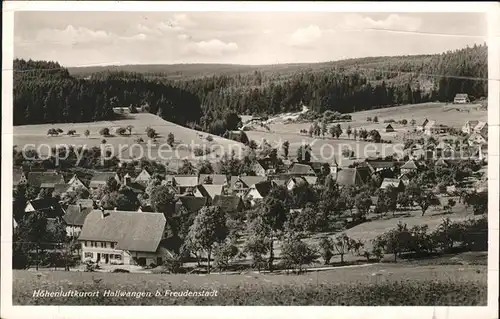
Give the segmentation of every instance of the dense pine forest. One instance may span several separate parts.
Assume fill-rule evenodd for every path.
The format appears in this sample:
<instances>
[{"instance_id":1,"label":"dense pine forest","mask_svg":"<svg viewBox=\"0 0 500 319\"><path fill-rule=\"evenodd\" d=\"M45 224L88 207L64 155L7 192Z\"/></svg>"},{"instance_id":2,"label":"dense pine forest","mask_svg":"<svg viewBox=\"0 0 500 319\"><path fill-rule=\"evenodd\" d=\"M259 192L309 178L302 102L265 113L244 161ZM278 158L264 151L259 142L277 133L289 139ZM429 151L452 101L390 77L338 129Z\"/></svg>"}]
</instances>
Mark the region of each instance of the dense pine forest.
<instances>
[{"instance_id":1,"label":"dense pine forest","mask_svg":"<svg viewBox=\"0 0 500 319\"><path fill-rule=\"evenodd\" d=\"M467 93L474 98L487 97L487 45L480 45L437 55L362 58L315 64L294 64L263 66L219 65L146 65L65 69L54 62L16 60L14 64L15 73L14 96L14 125L26 124L102 120L113 116L112 105L128 105L145 106L148 111L159 115L167 120L220 135L227 129L234 129L234 114L270 114L299 110L303 103L319 113L329 110L347 113L369 109L432 101L451 101L456 93Z\"/></svg>"}]
</instances>

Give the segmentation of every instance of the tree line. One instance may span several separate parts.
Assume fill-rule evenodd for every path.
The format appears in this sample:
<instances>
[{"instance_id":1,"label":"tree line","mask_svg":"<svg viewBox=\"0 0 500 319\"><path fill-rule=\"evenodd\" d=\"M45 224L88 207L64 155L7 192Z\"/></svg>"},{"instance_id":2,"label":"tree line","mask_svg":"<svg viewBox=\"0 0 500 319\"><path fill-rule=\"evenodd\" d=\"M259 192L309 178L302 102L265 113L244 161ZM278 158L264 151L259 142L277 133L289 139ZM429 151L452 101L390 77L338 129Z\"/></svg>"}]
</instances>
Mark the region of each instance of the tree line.
<instances>
[{"instance_id":1,"label":"tree line","mask_svg":"<svg viewBox=\"0 0 500 319\"><path fill-rule=\"evenodd\" d=\"M239 123L237 114L272 114L299 110L304 104L316 112L334 111L345 113L377 108L433 101L452 101L456 93L467 93L474 98L487 97L487 45L476 45L467 48L436 55L354 59L299 67L258 69L241 74L222 74L193 79L173 79L162 72L145 74L123 71L102 71L83 78L74 78L56 62L14 60L14 125L29 124L107 120L113 116L112 107L133 105L160 116L166 120L221 136L227 130L235 130Z\"/></svg>"}]
</instances>

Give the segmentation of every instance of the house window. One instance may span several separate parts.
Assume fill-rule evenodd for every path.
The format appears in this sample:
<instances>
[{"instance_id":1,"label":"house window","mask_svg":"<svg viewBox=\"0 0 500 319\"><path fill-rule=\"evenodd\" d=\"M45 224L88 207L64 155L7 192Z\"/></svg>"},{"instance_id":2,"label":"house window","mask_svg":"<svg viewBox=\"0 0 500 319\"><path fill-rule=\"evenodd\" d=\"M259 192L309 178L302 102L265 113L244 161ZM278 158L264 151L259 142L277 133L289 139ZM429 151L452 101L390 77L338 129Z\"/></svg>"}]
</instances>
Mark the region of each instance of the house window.
<instances>
[{"instance_id":1,"label":"house window","mask_svg":"<svg viewBox=\"0 0 500 319\"><path fill-rule=\"evenodd\" d=\"M106 248L106 243L105 242L101 242L100 244L101 248Z\"/></svg>"},{"instance_id":2,"label":"house window","mask_svg":"<svg viewBox=\"0 0 500 319\"><path fill-rule=\"evenodd\" d=\"M115 247L115 243L113 242L110 243L112 249L116 248Z\"/></svg>"},{"instance_id":3,"label":"house window","mask_svg":"<svg viewBox=\"0 0 500 319\"><path fill-rule=\"evenodd\" d=\"M121 255L116 254L115 256L114 254L114 259L119 260L121 260Z\"/></svg>"},{"instance_id":4,"label":"house window","mask_svg":"<svg viewBox=\"0 0 500 319\"><path fill-rule=\"evenodd\" d=\"M93 253L91 252L85 252L84 257L87 258L93 258Z\"/></svg>"},{"instance_id":5,"label":"house window","mask_svg":"<svg viewBox=\"0 0 500 319\"><path fill-rule=\"evenodd\" d=\"M86 241L84 241L84 246L87 247L88 247L88 242Z\"/></svg>"}]
</instances>

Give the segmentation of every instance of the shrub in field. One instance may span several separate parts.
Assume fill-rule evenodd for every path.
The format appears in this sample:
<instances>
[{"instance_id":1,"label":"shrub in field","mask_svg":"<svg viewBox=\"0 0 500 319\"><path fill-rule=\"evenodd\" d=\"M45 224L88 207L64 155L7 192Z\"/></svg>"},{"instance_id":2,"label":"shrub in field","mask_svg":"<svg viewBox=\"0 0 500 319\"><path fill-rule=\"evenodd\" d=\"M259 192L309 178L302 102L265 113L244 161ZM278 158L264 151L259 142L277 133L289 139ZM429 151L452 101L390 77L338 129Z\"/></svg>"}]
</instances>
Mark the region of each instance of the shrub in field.
<instances>
[{"instance_id":1,"label":"shrub in field","mask_svg":"<svg viewBox=\"0 0 500 319\"><path fill-rule=\"evenodd\" d=\"M180 273L182 269L183 264L182 260L182 256L177 254L171 254L173 255L168 255L164 262L164 265L169 272L172 273Z\"/></svg>"},{"instance_id":2,"label":"shrub in field","mask_svg":"<svg viewBox=\"0 0 500 319\"><path fill-rule=\"evenodd\" d=\"M325 265L330 263L330 261L333 256L334 245L331 239L327 237L323 237L320 241L319 244L319 248L321 257L323 258L324 262Z\"/></svg>"},{"instance_id":3,"label":"shrub in field","mask_svg":"<svg viewBox=\"0 0 500 319\"><path fill-rule=\"evenodd\" d=\"M238 248L235 243L229 241L216 246L214 254L214 262L216 267L221 270L227 270L231 261L237 256L239 252Z\"/></svg>"},{"instance_id":4,"label":"shrub in field","mask_svg":"<svg viewBox=\"0 0 500 319\"><path fill-rule=\"evenodd\" d=\"M110 131L109 128L105 127L103 129L102 127L99 131L99 134L103 136L108 136L110 135Z\"/></svg>"},{"instance_id":5,"label":"shrub in field","mask_svg":"<svg viewBox=\"0 0 500 319\"><path fill-rule=\"evenodd\" d=\"M120 128L117 128L115 132L120 135L122 135L122 136L126 134L127 130L127 129L123 127L118 127Z\"/></svg>"},{"instance_id":6,"label":"shrub in field","mask_svg":"<svg viewBox=\"0 0 500 319\"><path fill-rule=\"evenodd\" d=\"M70 129L69 131L68 129L67 135L71 135L69 136L76 134L76 130L72 129Z\"/></svg>"},{"instance_id":7,"label":"shrub in field","mask_svg":"<svg viewBox=\"0 0 500 319\"><path fill-rule=\"evenodd\" d=\"M213 137L210 135L209 134L206 138L207 141L212 142L213 141Z\"/></svg>"},{"instance_id":8,"label":"shrub in field","mask_svg":"<svg viewBox=\"0 0 500 319\"><path fill-rule=\"evenodd\" d=\"M56 129L52 128L48 130L47 135L51 135L52 136L58 135L59 133Z\"/></svg>"}]
</instances>

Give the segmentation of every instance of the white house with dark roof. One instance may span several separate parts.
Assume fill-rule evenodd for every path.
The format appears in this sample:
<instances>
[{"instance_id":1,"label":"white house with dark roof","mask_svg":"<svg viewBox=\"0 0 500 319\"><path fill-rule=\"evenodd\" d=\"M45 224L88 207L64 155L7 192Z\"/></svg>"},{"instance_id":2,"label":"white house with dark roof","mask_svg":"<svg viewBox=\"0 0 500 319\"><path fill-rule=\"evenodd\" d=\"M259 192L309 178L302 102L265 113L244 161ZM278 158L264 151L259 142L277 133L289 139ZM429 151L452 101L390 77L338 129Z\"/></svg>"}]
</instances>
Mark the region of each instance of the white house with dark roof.
<instances>
[{"instance_id":1,"label":"white house with dark roof","mask_svg":"<svg viewBox=\"0 0 500 319\"><path fill-rule=\"evenodd\" d=\"M267 180L267 177L263 176L232 176L230 181L231 189L232 193L239 196L244 196L251 187L256 184Z\"/></svg>"},{"instance_id":2,"label":"white house with dark roof","mask_svg":"<svg viewBox=\"0 0 500 319\"><path fill-rule=\"evenodd\" d=\"M453 104L463 104L470 103L470 100L468 94L464 93L458 93L454 98Z\"/></svg>"},{"instance_id":3,"label":"white house with dark roof","mask_svg":"<svg viewBox=\"0 0 500 319\"><path fill-rule=\"evenodd\" d=\"M90 212L85 219L80 235L78 239L81 243L82 260L89 260L105 264L137 264L143 266L152 264L160 265L170 253L162 244L164 241L166 220L164 215L160 213L117 211L100 210L98 209Z\"/></svg>"}]
</instances>

